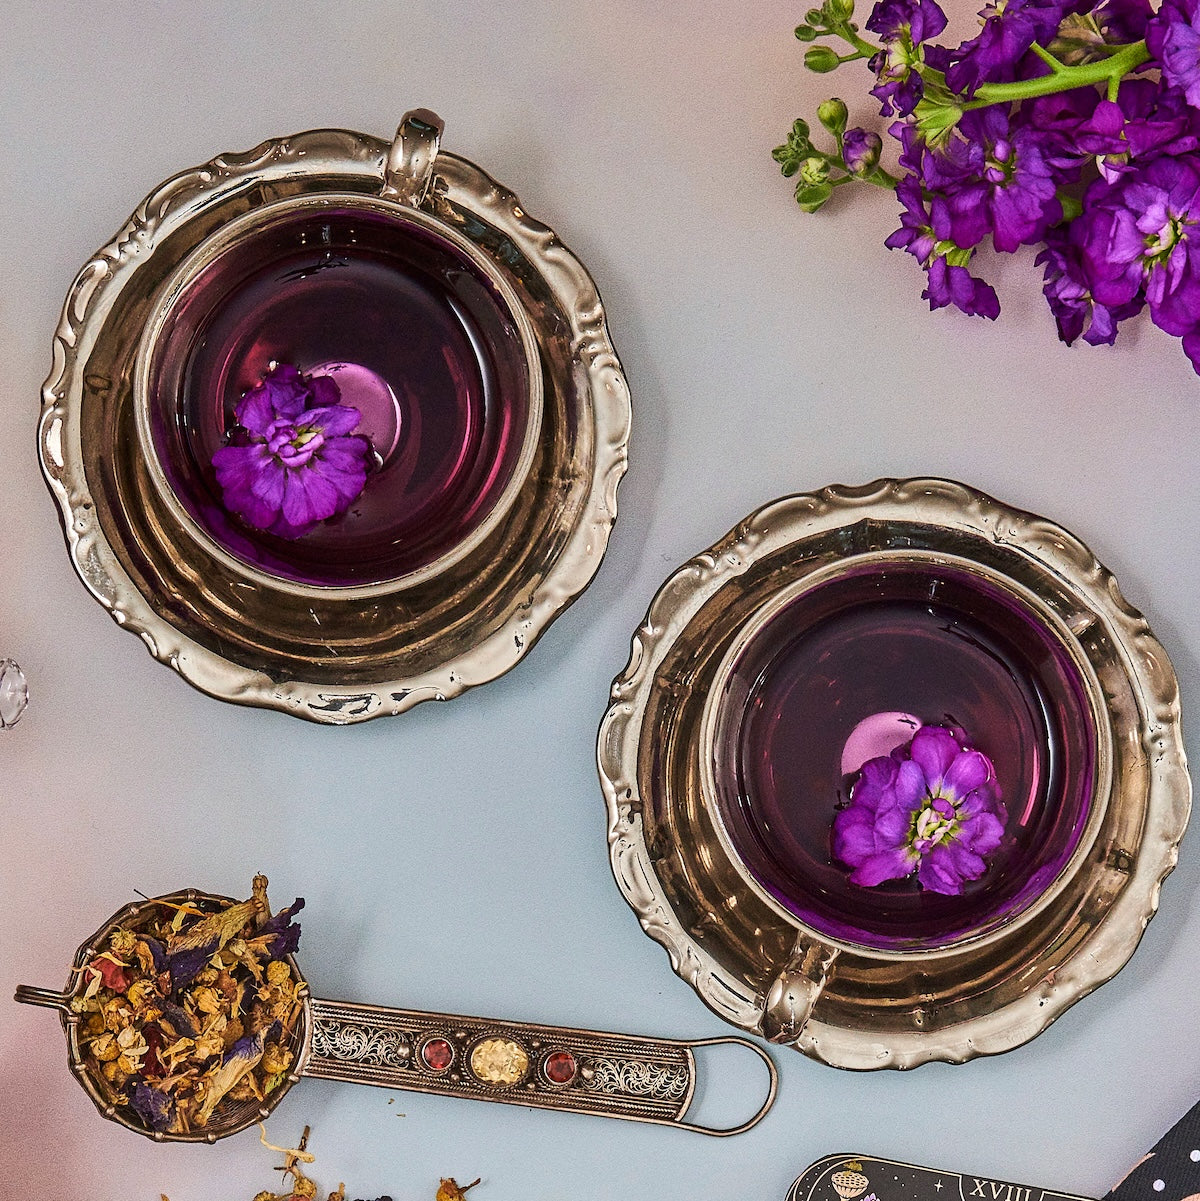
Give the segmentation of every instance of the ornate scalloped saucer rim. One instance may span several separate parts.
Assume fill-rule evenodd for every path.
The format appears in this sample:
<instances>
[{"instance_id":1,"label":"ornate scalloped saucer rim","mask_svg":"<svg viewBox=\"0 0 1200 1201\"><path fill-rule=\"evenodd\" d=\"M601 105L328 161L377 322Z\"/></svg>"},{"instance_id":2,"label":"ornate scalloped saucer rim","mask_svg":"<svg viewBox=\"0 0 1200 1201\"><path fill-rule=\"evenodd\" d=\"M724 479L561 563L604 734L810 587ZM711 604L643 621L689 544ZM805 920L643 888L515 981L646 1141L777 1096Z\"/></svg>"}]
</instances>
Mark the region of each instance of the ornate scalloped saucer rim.
<instances>
[{"instance_id":1,"label":"ornate scalloped saucer rim","mask_svg":"<svg viewBox=\"0 0 1200 1201\"><path fill-rule=\"evenodd\" d=\"M38 441L43 474L59 506L72 564L85 586L121 626L139 635L152 654L199 690L232 703L276 709L320 723L345 724L402 712L425 700L447 700L507 672L521 660L553 620L585 589L599 568L617 512L616 492L626 469L631 410L627 385L609 335L602 302L587 270L549 228L530 216L513 194L472 163L444 152L437 154L429 194L493 227L539 278L563 314L581 406L589 411L588 443L594 451L583 504L571 529L562 531L553 564L497 627L463 653L407 676L342 685L309 681L231 661L163 619L135 584L104 532L83 464L80 413L89 352L118 297L160 242L208 208L261 183L282 183L303 175L361 179L368 190L378 193L396 159L395 145L355 131L317 129L267 141L246 153L226 153L166 180L147 196L115 237L86 263L69 289L54 337L52 368L43 386Z\"/></svg>"},{"instance_id":2,"label":"ornate scalloped saucer rim","mask_svg":"<svg viewBox=\"0 0 1200 1201\"><path fill-rule=\"evenodd\" d=\"M610 860L616 882L647 934L664 946L673 968L717 1015L746 1030L761 1033L767 995L709 952L677 913L656 874L642 819L643 798L638 771L641 725L661 664L703 606L723 587L761 560L804 538L867 520L937 523L1002 545L1041 562L1076 591L1112 636L1137 701L1141 724L1138 740L1149 769L1142 844L1123 889L1084 942L1059 968L1034 981L1018 999L948 1027L898 1032L845 1027L810 1017L790 1045L825 1064L854 1070L905 1069L936 1060L955 1063L1010 1050L1037 1036L1070 1006L1111 978L1127 963L1158 906L1161 883L1175 866L1190 810L1191 787L1182 740L1178 687L1170 662L1142 615L1125 600L1115 580L1081 541L1057 525L953 481L929 479L881 479L860 487L835 486L770 502L666 579L631 642L630 662L612 684L611 702L600 725L596 758L608 812Z\"/></svg>"}]
</instances>

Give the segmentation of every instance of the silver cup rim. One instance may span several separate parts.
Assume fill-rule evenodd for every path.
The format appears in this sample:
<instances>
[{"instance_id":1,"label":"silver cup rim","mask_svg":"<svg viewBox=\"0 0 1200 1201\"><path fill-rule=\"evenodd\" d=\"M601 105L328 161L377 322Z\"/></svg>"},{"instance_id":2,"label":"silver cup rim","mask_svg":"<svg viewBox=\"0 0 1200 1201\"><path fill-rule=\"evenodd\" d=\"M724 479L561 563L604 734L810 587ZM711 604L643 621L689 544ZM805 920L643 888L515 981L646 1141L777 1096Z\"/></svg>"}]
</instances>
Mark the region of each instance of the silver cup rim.
<instances>
[{"instance_id":1,"label":"silver cup rim","mask_svg":"<svg viewBox=\"0 0 1200 1201\"><path fill-rule=\"evenodd\" d=\"M411 205L372 194L347 191L318 191L286 196L251 210L217 228L190 251L157 290L137 346L132 389L135 428L141 455L156 492L183 530L208 553L252 583L301 597L356 599L386 595L425 583L450 569L477 550L502 523L523 489L536 456L542 427L544 388L537 338L529 316L513 288L487 256L467 238L433 214ZM306 584L262 569L231 552L199 523L176 496L160 459L151 428L150 379L154 356L167 321L196 279L218 256L264 232L269 225L296 212L337 207L373 212L433 234L469 260L496 290L520 337L526 367L528 412L520 451L509 480L476 528L429 564L394 578L361 585Z\"/></svg>"},{"instance_id":2,"label":"silver cup rim","mask_svg":"<svg viewBox=\"0 0 1200 1201\"><path fill-rule=\"evenodd\" d=\"M699 743L701 795L725 854L746 885L774 912L816 944L847 952L861 958L892 961L943 958L974 950L1007 937L1038 916L1060 896L1091 853L1104 822L1112 785L1112 734L1104 713L1102 687L1090 662L1081 654L1064 621L1033 592L1008 576L969 558L940 551L908 549L875 551L844 558L795 581L767 597L738 630L721 659L701 710ZM833 936L805 922L766 889L741 857L725 819L715 768L719 724L726 715L721 704L727 685L741 657L771 621L791 603L859 567L904 563L946 568L984 580L1026 607L1070 657L1085 690L1096 756L1086 821L1076 846L1058 874L1039 894L1017 912L980 930L931 946L884 948Z\"/></svg>"}]
</instances>

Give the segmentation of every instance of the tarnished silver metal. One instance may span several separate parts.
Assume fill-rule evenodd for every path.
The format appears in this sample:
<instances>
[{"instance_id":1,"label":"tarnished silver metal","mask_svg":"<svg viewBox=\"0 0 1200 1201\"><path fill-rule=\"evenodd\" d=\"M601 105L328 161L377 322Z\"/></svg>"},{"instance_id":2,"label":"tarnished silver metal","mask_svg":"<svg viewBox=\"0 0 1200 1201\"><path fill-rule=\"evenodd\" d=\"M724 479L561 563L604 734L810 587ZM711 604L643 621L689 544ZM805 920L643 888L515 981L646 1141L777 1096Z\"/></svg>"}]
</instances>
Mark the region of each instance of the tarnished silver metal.
<instances>
[{"instance_id":1,"label":"tarnished silver metal","mask_svg":"<svg viewBox=\"0 0 1200 1201\"><path fill-rule=\"evenodd\" d=\"M288 1044L296 1059L286 1081L262 1104L252 1101L222 1104L206 1128L179 1135L149 1131L127 1108L115 1103L104 1082L89 1072L79 1037L79 1019L70 1002L87 987L82 969L118 926L132 929L153 900L127 905L78 949L66 987L61 993L22 984L15 990L16 1001L58 1010L67 1039L69 1067L100 1112L110 1120L157 1141L212 1142L245 1129L268 1116L289 1089L304 1076L418 1092L632 1120L675 1127L720 1137L741 1133L755 1126L774 1104L778 1076L770 1056L753 1041L734 1036L694 1040L672 1040L311 998L304 983L302 1012ZM764 1100L747 1120L731 1128L713 1128L687 1120L698 1082L697 1047L730 1043L745 1047L764 1063L768 1077ZM512 1048L519 1069L510 1080L482 1072L473 1051L488 1041ZM186 890L156 900L216 907L234 903L228 898ZM422 1051L434 1039L451 1048L448 1062L442 1067L430 1066ZM552 1056L568 1054L574 1069L558 1080L548 1068ZM287 958L297 979L303 980L294 957Z\"/></svg>"},{"instance_id":2,"label":"tarnished silver metal","mask_svg":"<svg viewBox=\"0 0 1200 1201\"><path fill-rule=\"evenodd\" d=\"M598 765L608 810L611 863L618 885L648 933L667 949L673 967L720 1017L835 1066L854 1069L909 1068L933 1059L955 1062L1008 1050L1033 1038L1073 1003L1110 978L1128 961L1157 906L1162 879L1173 869L1190 810L1191 789L1181 737L1178 685L1169 660L1142 617L1083 543L1060 527L948 480L887 480L784 498L764 507L665 581L633 639L630 663L616 680L598 738ZM1097 765L1089 823L1069 865L1034 906L986 934L930 952L878 952L821 936L764 894L735 853L717 815L709 760L716 686L739 640L807 578L923 557L1006 584L1044 618L1079 666L1096 729Z\"/></svg>"},{"instance_id":3,"label":"tarnished silver metal","mask_svg":"<svg viewBox=\"0 0 1200 1201\"><path fill-rule=\"evenodd\" d=\"M579 260L509 192L472 163L437 148L437 118L419 111L405 120L396 144L346 130L315 130L269 141L244 154L226 154L166 181L145 199L115 238L85 265L68 293L54 341L53 366L44 386L38 446L44 474L60 508L71 560L82 581L120 626L140 636L152 654L198 688L225 701L273 708L321 723L343 724L401 712L424 700L446 700L510 670L591 580L604 554L616 512L616 490L626 468L631 403L595 285ZM511 297L534 341L529 349L542 390L541 419L517 489L481 537L421 579L398 579L393 586L313 590L265 577L212 548L167 500L136 431L134 395L141 338L168 282L188 257L232 223L275 205L349 196L368 206L391 205L400 219L429 224L482 263L502 296ZM419 208L387 196L389 187L415 198L425 186Z\"/></svg>"},{"instance_id":4,"label":"tarnished silver metal","mask_svg":"<svg viewBox=\"0 0 1200 1201\"><path fill-rule=\"evenodd\" d=\"M437 218L413 207L396 214L396 204L372 197L323 189L315 195L302 193L259 206L215 231L183 262L157 294L145 321L134 364L132 395L134 427L140 445L142 465L155 491L155 501L171 524L238 580L243 591L250 586L269 594L285 594L294 605L383 600L447 577L455 566L475 556L491 542L529 484L529 476L541 448L544 387L537 336L526 310L509 281L495 273L488 256L466 237ZM528 413L520 454L508 485L479 524L438 559L399 578L376 584L349 586L317 586L300 584L265 572L234 556L203 529L177 498L155 451L149 400L151 360L155 344L174 318L177 304L220 256L296 214L346 208L366 214L390 215L404 225L427 231L456 248L486 275L494 275L492 282L503 301L520 337L529 374Z\"/></svg>"},{"instance_id":5,"label":"tarnished silver metal","mask_svg":"<svg viewBox=\"0 0 1200 1201\"><path fill-rule=\"evenodd\" d=\"M420 206L426 199L432 180L435 160L439 150L444 124L436 114L426 109L414 109L404 115L388 153L381 196L412 206Z\"/></svg>"}]
</instances>

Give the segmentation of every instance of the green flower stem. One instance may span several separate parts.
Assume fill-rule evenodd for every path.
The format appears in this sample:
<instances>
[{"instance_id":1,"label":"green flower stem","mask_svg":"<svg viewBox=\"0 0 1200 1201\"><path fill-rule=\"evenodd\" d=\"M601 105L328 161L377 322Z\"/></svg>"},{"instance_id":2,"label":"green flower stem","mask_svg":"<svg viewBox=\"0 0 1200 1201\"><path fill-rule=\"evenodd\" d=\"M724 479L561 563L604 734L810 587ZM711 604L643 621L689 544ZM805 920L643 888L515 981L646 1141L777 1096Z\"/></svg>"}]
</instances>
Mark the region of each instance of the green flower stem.
<instances>
[{"instance_id":1,"label":"green flower stem","mask_svg":"<svg viewBox=\"0 0 1200 1201\"><path fill-rule=\"evenodd\" d=\"M868 174L860 178L862 182L870 183L889 190L894 190L899 183L899 179L884 168L877 166Z\"/></svg>"},{"instance_id":2,"label":"green flower stem","mask_svg":"<svg viewBox=\"0 0 1200 1201\"><path fill-rule=\"evenodd\" d=\"M859 52L855 57L862 57L869 58L880 51L880 47L873 45L860 36L855 30L847 25L831 30L846 41Z\"/></svg>"},{"instance_id":3,"label":"green flower stem","mask_svg":"<svg viewBox=\"0 0 1200 1201\"><path fill-rule=\"evenodd\" d=\"M1125 46L1108 59L1068 67L1034 79L1003 83L982 84L976 89L973 99L962 104L962 110L967 111L1002 103L1012 103L1096 84L1117 82L1151 58L1145 40Z\"/></svg>"},{"instance_id":4,"label":"green flower stem","mask_svg":"<svg viewBox=\"0 0 1200 1201\"><path fill-rule=\"evenodd\" d=\"M1031 48L1050 68L1053 73L1057 74L1062 72L1068 68L1051 53L1039 44L1035 42Z\"/></svg>"}]
</instances>

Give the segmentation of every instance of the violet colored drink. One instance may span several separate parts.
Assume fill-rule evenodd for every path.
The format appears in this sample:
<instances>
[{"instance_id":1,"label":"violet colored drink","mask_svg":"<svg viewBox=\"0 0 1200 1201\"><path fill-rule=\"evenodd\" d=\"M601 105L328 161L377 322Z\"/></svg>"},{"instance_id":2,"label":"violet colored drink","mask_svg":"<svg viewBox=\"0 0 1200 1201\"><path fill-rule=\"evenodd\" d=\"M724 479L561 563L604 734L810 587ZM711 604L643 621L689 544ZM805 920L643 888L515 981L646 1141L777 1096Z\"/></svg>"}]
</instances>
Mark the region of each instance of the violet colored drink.
<instances>
[{"instance_id":1,"label":"violet colored drink","mask_svg":"<svg viewBox=\"0 0 1200 1201\"><path fill-rule=\"evenodd\" d=\"M898 564L849 573L799 597L769 621L740 656L727 685L715 734L718 801L731 840L749 871L786 909L820 933L873 949L933 949L990 930L1027 908L1059 876L1079 844L1090 812L1096 768L1095 738L1087 695L1079 670L1052 633L1022 602L984 580L940 565ZM842 774L843 749L859 723L875 714L910 713L927 725L958 726L995 767L1007 818L1003 841L988 858L988 870L955 897L920 889L914 876L868 888L849 882L850 869L834 860L831 848L831 824L854 779Z\"/></svg>"},{"instance_id":2,"label":"violet colored drink","mask_svg":"<svg viewBox=\"0 0 1200 1201\"><path fill-rule=\"evenodd\" d=\"M155 447L172 489L190 515L224 549L265 572L309 586L371 585L403 576L437 561L478 529L512 480L530 421L528 369L519 330L501 296L477 265L450 242L405 219L347 205L279 214L220 254L186 289L161 331L151 362L148 399ZM373 453L365 489L349 510L292 541L253 528L225 509L212 467L212 455L226 443L240 398L261 381L273 362L296 365L304 373L329 374L339 385L342 401L363 413L358 432L370 437Z\"/></svg>"}]
</instances>

